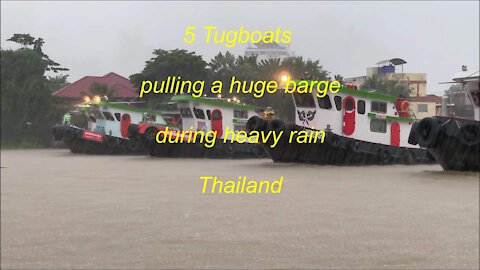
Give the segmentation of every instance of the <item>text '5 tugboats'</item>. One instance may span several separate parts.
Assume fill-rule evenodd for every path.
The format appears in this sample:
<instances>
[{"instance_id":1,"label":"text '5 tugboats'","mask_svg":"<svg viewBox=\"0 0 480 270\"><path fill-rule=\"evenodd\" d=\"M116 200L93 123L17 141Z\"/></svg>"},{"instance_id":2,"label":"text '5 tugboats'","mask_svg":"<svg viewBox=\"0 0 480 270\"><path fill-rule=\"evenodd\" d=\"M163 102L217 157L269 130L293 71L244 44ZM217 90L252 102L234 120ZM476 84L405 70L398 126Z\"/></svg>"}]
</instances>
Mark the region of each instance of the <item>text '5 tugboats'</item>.
<instances>
[{"instance_id":1,"label":"text '5 tugboats'","mask_svg":"<svg viewBox=\"0 0 480 270\"><path fill-rule=\"evenodd\" d=\"M345 87L341 87L336 94L329 93L322 97L317 97L316 93L303 94L293 93L296 114L295 123L287 124L280 120L267 121L258 117L251 117L247 124L247 130L271 130L289 132L297 130L308 130L312 131L321 130L325 131L324 142L319 141L314 144L307 143L303 144L293 140L289 143L287 135L275 148L268 147L268 144L264 144L264 148L268 151L274 162L291 162L333 165L357 165L380 164L409 164L430 163L435 162L427 150L408 143L408 138L412 124L416 121L409 115L409 106L406 99Z\"/></svg>"},{"instance_id":2,"label":"text '5 tugboats'","mask_svg":"<svg viewBox=\"0 0 480 270\"><path fill-rule=\"evenodd\" d=\"M453 82L462 84L464 90L473 105L474 113L474 119L468 119L444 116L429 117L423 119L414 125L410 133L410 143L419 145L428 149L437 162L446 170L473 171L480 171L480 82L479 71L473 72L468 72L465 66L463 70L455 75Z\"/></svg>"}]
</instances>

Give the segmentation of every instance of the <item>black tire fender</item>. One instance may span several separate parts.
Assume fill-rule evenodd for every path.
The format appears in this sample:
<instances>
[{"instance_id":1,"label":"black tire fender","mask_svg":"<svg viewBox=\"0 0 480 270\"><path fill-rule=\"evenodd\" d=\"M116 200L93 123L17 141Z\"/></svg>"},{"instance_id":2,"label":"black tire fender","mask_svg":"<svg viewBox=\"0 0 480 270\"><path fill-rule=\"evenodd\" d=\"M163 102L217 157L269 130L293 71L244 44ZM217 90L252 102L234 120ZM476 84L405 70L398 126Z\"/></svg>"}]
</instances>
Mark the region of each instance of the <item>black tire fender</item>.
<instances>
[{"instance_id":1,"label":"black tire fender","mask_svg":"<svg viewBox=\"0 0 480 270\"><path fill-rule=\"evenodd\" d=\"M130 124L128 128L128 135L126 135L130 138L136 137L136 136L138 132L138 125L136 124Z\"/></svg>"},{"instance_id":2,"label":"black tire fender","mask_svg":"<svg viewBox=\"0 0 480 270\"><path fill-rule=\"evenodd\" d=\"M67 128L64 133L63 139L68 142L69 142L74 140L76 136L76 131L71 128Z\"/></svg>"},{"instance_id":3,"label":"black tire fender","mask_svg":"<svg viewBox=\"0 0 480 270\"><path fill-rule=\"evenodd\" d=\"M255 144L253 147L252 151L255 157L260 158L266 157L266 152L262 145L259 144Z\"/></svg>"},{"instance_id":4,"label":"black tire fender","mask_svg":"<svg viewBox=\"0 0 480 270\"><path fill-rule=\"evenodd\" d=\"M237 146L235 143L227 143L226 146L225 150L228 156L233 156L235 154Z\"/></svg>"},{"instance_id":5,"label":"black tire fender","mask_svg":"<svg viewBox=\"0 0 480 270\"><path fill-rule=\"evenodd\" d=\"M414 122L412 125L409 135L408 139L408 143L412 145L417 145L418 143L418 137L417 132L416 130L418 126L418 122Z\"/></svg>"},{"instance_id":6,"label":"black tire fender","mask_svg":"<svg viewBox=\"0 0 480 270\"><path fill-rule=\"evenodd\" d=\"M336 134L332 133L327 133L325 139L325 141L329 143L334 147L338 147L339 145L339 138Z\"/></svg>"},{"instance_id":7,"label":"black tire fender","mask_svg":"<svg viewBox=\"0 0 480 270\"><path fill-rule=\"evenodd\" d=\"M282 120L276 119L273 120L268 122L267 126L267 130L269 131L273 131L277 133L285 130L285 124Z\"/></svg>"},{"instance_id":8,"label":"black tire fender","mask_svg":"<svg viewBox=\"0 0 480 270\"><path fill-rule=\"evenodd\" d=\"M246 130L248 133L252 131L264 131L267 125L267 121L257 116L252 116L247 122L246 126Z\"/></svg>"},{"instance_id":9,"label":"black tire fender","mask_svg":"<svg viewBox=\"0 0 480 270\"><path fill-rule=\"evenodd\" d=\"M479 143L480 141L480 129L478 125L468 124L461 127L459 137L461 142L466 145L469 146L473 146Z\"/></svg>"},{"instance_id":10,"label":"black tire fender","mask_svg":"<svg viewBox=\"0 0 480 270\"><path fill-rule=\"evenodd\" d=\"M380 149L378 152L379 157L382 164L390 164L392 161L392 156L389 150L387 149Z\"/></svg>"},{"instance_id":11,"label":"black tire fender","mask_svg":"<svg viewBox=\"0 0 480 270\"><path fill-rule=\"evenodd\" d=\"M118 143L117 138L106 135L104 135L104 141L105 145L107 145L109 147L115 147Z\"/></svg>"},{"instance_id":12,"label":"black tire fender","mask_svg":"<svg viewBox=\"0 0 480 270\"><path fill-rule=\"evenodd\" d=\"M158 128L154 126L149 126L145 131L144 137L147 142L152 142L156 140L156 136L159 131L159 129Z\"/></svg>"},{"instance_id":13,"label":"black tire fender","mask_svg":"<svg viewBox=\"0 0 480 270\"><path fill-rule=\"evenodd\" d=\"M360 141L355 140L351 140L353 141L350 141L349 145L349 149L353 152L357 152L359 148L360 143L358 142Z\"/></svg>"},{"instance_id":14,"label":"black tire fender","mask_svg":"<svg viewBox=\"0 0 480 270\"><path fill-rule=\"evenodd\" d=\"M435 118L428 117L421 120L418 124L416 131L416 135L418 139L418 143L421 147L430 148L434 147L438 145L439 137L442 127Z\"/></svg>"},{"instance_id":15,"label":"black tire fender","mask_svg":"<svg viewBox=\"0 0 480 270\"><path fill-rule=\"evenodd\" d=\"M133 152L137 151L140 145L140 143L138 139L134 138L130 138L127 142L127 149L132 152Z\"/></svg>"}]
</instances>

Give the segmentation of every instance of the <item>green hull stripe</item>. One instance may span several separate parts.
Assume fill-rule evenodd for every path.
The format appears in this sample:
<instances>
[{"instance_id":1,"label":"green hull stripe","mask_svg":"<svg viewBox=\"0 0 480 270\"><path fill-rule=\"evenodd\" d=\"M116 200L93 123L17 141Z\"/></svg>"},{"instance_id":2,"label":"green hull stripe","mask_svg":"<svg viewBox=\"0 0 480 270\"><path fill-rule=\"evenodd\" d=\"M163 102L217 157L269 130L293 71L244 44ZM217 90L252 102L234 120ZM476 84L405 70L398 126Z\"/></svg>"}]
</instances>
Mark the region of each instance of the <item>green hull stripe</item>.
<instances>
[{"instance_id":1,"label":"green hull stripe","mask_svg":"<svg viewBox=\"0 0 480 270\"><path fill-rule=\"evenodd\" d=\"M122 104L106 102L89 102L88 105L93 105L104 106L112 108L114 108L127 111L144 113L160 115L162 115L162 113L161 112L145 108L142 108L130 107L126 105ZM86 108L87 110L85 111L89 111L90 109L91 108Z\"/></svg>"},{"instance_id":2,"label":"green hull stripe","mask_svg":"<svg viewBox=\"0 0 480 270\"><path fill-rule=\"evenodd\" d=\"M415 120L411 118L406 118L391 116L385 116L385 119L388 121L408 122L414 122ZM368 117L371 118L377 118L377 114L373 113L368 113Z\"/></svg>"}]
</instances>

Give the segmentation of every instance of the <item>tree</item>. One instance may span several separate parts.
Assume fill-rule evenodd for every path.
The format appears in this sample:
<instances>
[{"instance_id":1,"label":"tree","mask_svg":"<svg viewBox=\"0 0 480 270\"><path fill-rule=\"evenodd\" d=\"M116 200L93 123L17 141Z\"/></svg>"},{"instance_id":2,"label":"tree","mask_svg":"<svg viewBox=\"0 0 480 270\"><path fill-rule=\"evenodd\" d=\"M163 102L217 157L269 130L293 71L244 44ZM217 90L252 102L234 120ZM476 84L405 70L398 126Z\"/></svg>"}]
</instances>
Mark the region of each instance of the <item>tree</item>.
<instances>
[{"instance_id":1,"label":"tree","mask_svg":"<svg viewBox=\"0 0 480 270\"><path fill-rule=\"evenodd\" d=\"M35 44L35 38L28 34L15 34L9 39L7 39L7 41L11 41L22 45L25 47L27 47Z\"/></svg>"},{"instance_id":2,"label":"tree","mask_svg":"<svg viewBox=\"0 0 480 270\"><path fill-rule=\"evenodd\" d=\"M57 74L59 71L67 71L70 69L61 67L58 63L49 58L49 56L43 53L42 48L45 42L44 42L43 38L35 38L28 34L15 34L9 39L6 41L11 41L20 44L24 47L23 49L29 48L29 46L33 46L33 50L39 54L47 64L45 71L52 71Z\"/></svg>"},{"instance_id":3,"label":"tree","mask_svg":"<svg viewBox=\"0 0 480 270\"><path fill-rule=\"evenodd\" d=\"M335 75L334 76L334 80L338 81L342 85L344 84L344 80L343 76L342 76L339 74Z\"/></svg>"},{"instance_id":4,"label":"tree","mask_svg":"<svg viewBox=\"0 0 480 270\"><path fill-rule=\"evenodd\" d=\"M290 74L291 78L294 79L324 80L328 79L328 72L324 70L322 66L320 65L319 60L314 61L309 59L306 61L301 57L290 57L286 58L282 61L281 68Z\"/></svg>"},{"instance_id":5,"label":"tree","mask_svg":"<svg viewBox=\"0 0 480 270\"><path fill-rule=\"evenodd\" d=\"M274 80L279 81L281 75L285 73L290 75L290 79L295 80L305 79L312 80L324 80L328 79L328 72L323 69L318 60L314 61L309 59L305 61L302 57L289 57L282 61L279 59L274 59L262 60L259 65L259 69L260 77L264 80ZM281 91L277 91L277 93L270 95L258 100L258 104L262 106L270 106L276 111L279 117L288 121L293 121L295 113L294 109L295 107L292 99L290 95L286 95Z\"/></svg>"},{"instance_id":6,"label":"tree","mask_svg":"<svg viewBox=\"0 0 480 270\"><path fill-rule=\"evenodd\" d=\"M1 126L1 130L2 146L9 145L14 147L26 142L45 146L49 144L51 140L51 128L57 119L60 119L61 113L55 109L55 104L51 95L52 89L49 80L45 77L45 73L48 69L51 62L46 59L44 54L27 46L32 46L36 39L26 34L17 34L8 40L24 45L24 47L16 50L0 50L1 76L0 84L1 102L1 113L2 117ZM37 46L42 46L44 42L40 40Z\"/></svg>"},{"instance_id":7,"label":"tree","mask_svg":"<svg viewBox=\"0 0 480 270\"><path fill-rule=\"evenodd\" d=\"M54 92L60 89L69 84L68 79L67 81L68 75L56 75L54 76L48 76L48 86L51 92Z\"/></svg>"},{"instance_id":8,"label":"tree","mask_svg":"<svg viewBox=\"0 0 480 270\"><path fill-rule=\"evenodd\" d=\"M153 51L154 57L147 61L145 66L141 73L134 74L130 76L130 80L139 90L144 80L157 81L164 81L170 76L181 76L181 80L187 80L194 81L201 80L206 81L208 73L206 68L207 64L201 57L193 52L177 49L169 51L158 49ZM163 94L161 95L146 95L145 97L149 102L152 107L154 102L161 102L170 99L172 95ZM204 85L207 86L207 81Z\"/></svg>"},{"instance_id":9,"label":"tree","mask_svg":"<svg viewBox=\"0 0 480 270\"><path fill-rule=\"evenodd\" d=\"M218 80L222 81L224 91L222 91L223 96L225 97L229 96L228 91L227 91L230 87L231 78L236 75L236 60L234 55L227 51L225 54L219 53L212 59L208 65L209 70L212 81L214 80Z\"/></svg>"},{"instance_id":10,"label":"tree","mask_svg":"<svg viewBox=\"0 0 480 270\"><path fill-rule=\"evenodd\" d=\"M46 68L46 64L38 53L30 49L22 49L18 50L1 50L1 111L2 117L1 126L2 144L18 145L24 141L32 141L44 145L48 144L50 137L50 129L59 115L55 110L48 83L43 75Z\"/></svg>"},{"instance_id":11,"label":"tree","mask_svg":"<svg viewBox=\"0 0 480 270\"><path fill-rule=\"evenodd\" d=\"M259 68L260 74L262 80L279 80L280 73L282 70L281 63L281 59L277 58L272 59L262 60L261 60L259 64Z\"/></svg>"},{"instance_id":12,"label":"tree","mask_svg":"<svg viewBox=\"0 0 480 270\"><path fill-rule=\"evenodd\" d=\"M392 80L381 77L377 75L374 75L366 80L364 84L360 88L364 90L374 91L378 93L394 96L401 96L408 97L410 92L408 85L403 84L396 80Z\"/></svg>"},{"instance_id":13,"label":"tree","mask_svg":"<svg viewBox=\"0 0 480 270\"><path fill-rule=\"evenodd\" d=\"M233 75L235 67L235 60L236 60L234 55L227 51L224 56L221 52L214 57L208 65L211 71L215 73L216 77L230 77Z\"/></svg>"}]
</instances>

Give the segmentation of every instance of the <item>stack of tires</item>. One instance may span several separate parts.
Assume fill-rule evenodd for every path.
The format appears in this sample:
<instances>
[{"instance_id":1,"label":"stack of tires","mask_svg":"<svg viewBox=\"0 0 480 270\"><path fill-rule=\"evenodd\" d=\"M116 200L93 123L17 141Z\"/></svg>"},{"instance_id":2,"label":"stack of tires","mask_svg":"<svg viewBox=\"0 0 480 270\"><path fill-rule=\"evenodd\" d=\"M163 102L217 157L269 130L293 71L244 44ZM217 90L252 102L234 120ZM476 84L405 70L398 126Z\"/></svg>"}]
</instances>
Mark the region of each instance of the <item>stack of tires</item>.
<instances>
[{"instance_id":1,"label":"stack of tires","mask_svg":"<svg viewBox=\"0 0 480 270\"><path fill-rule=\"evenodd\" d=\"M480 149L480 122L471 120L440 117L435 118L429 117L414 123L411 130L408 142L413 145L417 144L422 147L427 148L444 169L449 170L480 170L480 162L478 153Z\"/></svg>"}]
</instances>

